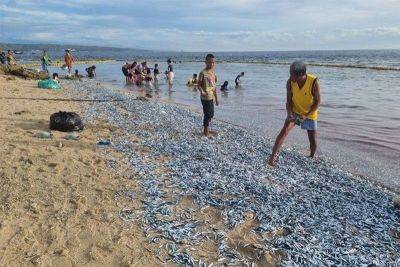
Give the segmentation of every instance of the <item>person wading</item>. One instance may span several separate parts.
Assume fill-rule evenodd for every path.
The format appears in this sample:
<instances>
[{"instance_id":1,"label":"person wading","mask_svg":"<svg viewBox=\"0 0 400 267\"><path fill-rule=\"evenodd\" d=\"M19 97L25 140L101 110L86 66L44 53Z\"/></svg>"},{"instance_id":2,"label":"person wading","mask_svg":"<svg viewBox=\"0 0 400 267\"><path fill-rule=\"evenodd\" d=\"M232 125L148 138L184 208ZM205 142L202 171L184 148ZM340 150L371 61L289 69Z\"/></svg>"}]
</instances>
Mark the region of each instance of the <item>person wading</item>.
<instances>
[{"instance_id":1,"label":"person wading","mask_svg":"<svg viewBox=\"0 0 400 267\"><path fill-rule=\"evenodd\" d=\"M267 163L272 166L275 166L276 157L286 137L295 125L301 126L302 129L307 130L309 142L310 142L310 157L314 157L317 147L317 142L316 138L317 134L317 130L318 108L320 104L320 89L317 78L314 75L306 73L306 65L300 61L294 61L290 67L290 77L287 82L287 99L286 103L287 117L283 127L276 139L271 156L269 158Z\"/></svg>"}]
</instances>

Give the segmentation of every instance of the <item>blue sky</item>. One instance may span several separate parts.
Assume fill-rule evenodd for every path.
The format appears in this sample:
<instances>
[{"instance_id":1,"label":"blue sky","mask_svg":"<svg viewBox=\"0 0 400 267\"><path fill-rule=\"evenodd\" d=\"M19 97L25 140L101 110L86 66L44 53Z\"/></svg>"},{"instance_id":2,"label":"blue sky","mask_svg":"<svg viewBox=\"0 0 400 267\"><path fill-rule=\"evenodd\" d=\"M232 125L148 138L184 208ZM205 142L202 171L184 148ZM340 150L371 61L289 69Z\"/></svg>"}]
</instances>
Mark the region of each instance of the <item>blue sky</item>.
<instances>
[{"instance_id":1,"label":"blue sky","mask_svg":"<svg viewBox=\"0 0 400 267\"><path fill-rule=\"evenodd\" d=\"M327 0L323 1L313 0L225 0L199 1L177 0L130 0L0 0L0 42L27 43L50 43L94 45L165 50L204 51L244 51L267 50L304 50L327 49L363 49L400 48L400 0Z\"/></svg>"}]
</instances>

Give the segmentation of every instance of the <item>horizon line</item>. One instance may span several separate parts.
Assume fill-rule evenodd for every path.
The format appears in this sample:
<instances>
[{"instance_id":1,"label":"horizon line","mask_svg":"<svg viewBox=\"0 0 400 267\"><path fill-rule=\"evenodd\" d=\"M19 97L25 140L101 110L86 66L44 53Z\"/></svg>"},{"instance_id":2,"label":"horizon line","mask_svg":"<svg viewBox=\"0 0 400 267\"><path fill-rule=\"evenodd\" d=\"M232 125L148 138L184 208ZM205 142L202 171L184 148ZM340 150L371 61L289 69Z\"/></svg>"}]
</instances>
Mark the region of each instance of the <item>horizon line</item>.
<instances>
[{"instance_id":1,"label":"horizon line","mask_svg":"<svg viewBox=\"0 0 400 267\"><path fill-rule=\"evenodd\" d=\"M385 50L400 50L400 48L363 48L341 49L319 49L301 50L303 49L297 50L213 50L215 51L209 50L200 51L190 50L169 50L155 49L137 48L118 46L108 46L94 45L72 44L42 43L31 43L5 42L1 41L0 45L40 45L44 46L48 45L49 46L70 46L93 47L99 48L118 49L124 49L145 51L162 52L187 53L206 53L210 52L219 53L232 53L255 52L306 52L329 51L360 51L360 50L364 51Z\"/></svg>"}]
</instances>

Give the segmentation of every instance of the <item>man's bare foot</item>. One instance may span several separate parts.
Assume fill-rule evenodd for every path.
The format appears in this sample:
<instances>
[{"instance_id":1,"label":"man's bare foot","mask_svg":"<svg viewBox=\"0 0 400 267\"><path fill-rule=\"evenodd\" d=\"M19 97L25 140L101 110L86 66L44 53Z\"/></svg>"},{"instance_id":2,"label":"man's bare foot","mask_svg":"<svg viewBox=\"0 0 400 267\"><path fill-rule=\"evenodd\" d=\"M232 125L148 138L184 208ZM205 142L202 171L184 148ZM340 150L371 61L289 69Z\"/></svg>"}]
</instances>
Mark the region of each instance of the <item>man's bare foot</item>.
<instances>
[{"instance_id":1,"label":"man's bare foot","mask_svg":"<svg viewBox=\"0 0 400 267\"><path fill-rule=\"evenodd\" d=\"M267 164L270 166L275 167L276 165L276 163L273 157L272 156L270 157L269 158L267 161Z\"/></svg>"},{"instance_id":2,"label":"man's bare foot","mask_svg":"<svg viewBox=\"0 0 400 267\"><path fill-rule=\"evenodd\" d=\"M203 133L204 138L205 137L209 137L207 138L214 136L210 133Z\"/></svg>"},{"instance_id":3,"label":"man's bare foot","mask_svg":"<svg viewBox=\"0 0 400 267\"><path fill-rule=\"evenodd\" d=\"M219 134L215 131L211 131L210 129L209 134L212 135L217 135Z\"/></svg>"}]
</instances>

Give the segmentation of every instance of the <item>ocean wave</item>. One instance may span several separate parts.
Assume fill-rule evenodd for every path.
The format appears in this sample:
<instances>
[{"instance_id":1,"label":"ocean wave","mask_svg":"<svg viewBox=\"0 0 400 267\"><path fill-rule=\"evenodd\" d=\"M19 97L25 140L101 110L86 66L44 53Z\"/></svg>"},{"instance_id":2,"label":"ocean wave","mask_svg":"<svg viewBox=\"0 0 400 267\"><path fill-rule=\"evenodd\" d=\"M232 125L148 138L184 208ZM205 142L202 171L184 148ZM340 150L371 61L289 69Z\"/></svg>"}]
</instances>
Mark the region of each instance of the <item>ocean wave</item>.
<instances>
[{"instance_id":1,"label":"ocean wave","mask_svg":"<svg viewBox=\"0 0 400 267\"><path fill-rule=\"evenodd\" d=\"M344 109L342 108L351 109L364 110L368 110L368 107L359 105L351 105L341 104L337 104L323 103L325 104L321 104L321 107L337 109Z\"/></svg>"},{"instance_id":2,"label":"ocean wave","mask_svg":"<svg viewBox=\"0 0 400 267\"><path fill-rule=\"evenodd\" d=\"M322 63L307 62L305 63L309 66L330 67L339 68L345 68L366 69L376 70L389 71L400 71L400 67L384 66L365 65L363 64L357 65L359 64L345 64L337 63L339 64L333 63ZM292 63L288 62L263 62L263 64L276 65L289 65Z\"/></svg>"},{"instance_id":3,"label":"ocean wave","mask_svg":"<svg viewBox=\"0 0 400 267\"><path fill-rule=\"evenodd\" d=\"M385 140L380 140L372 138L357 138L356 136L352 137L348 137L344 138L338 136L336 137L325 137L325 139L330 141L337 142L344 142L356 144L366 147L370 148L370 149L374 147L378 149L384 149L389 150L393 152L399 153L400 151L400 144L396 142L392 142Z\"/></svg>"}]
</instances>

